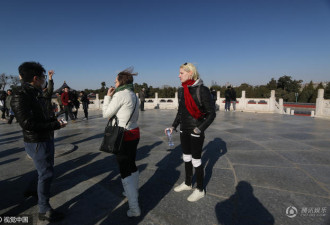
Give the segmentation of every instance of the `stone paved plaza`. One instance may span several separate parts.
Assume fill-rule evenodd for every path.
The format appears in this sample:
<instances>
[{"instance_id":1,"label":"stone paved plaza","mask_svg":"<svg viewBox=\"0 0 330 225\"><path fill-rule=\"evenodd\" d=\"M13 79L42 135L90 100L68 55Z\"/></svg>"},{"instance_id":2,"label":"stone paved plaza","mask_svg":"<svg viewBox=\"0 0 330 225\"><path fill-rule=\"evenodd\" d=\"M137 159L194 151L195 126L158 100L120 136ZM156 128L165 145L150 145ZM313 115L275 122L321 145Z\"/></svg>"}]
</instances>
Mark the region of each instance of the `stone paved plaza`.
<instances>
[{"instance_id":1,"label":"stone paved plaza","mask_svg":"<svg viewBox=\"0 0 330 225\"><path fill-rule=\"evenodd\" d=\"M127 199L121 195L123 191L118 170L114 156L98 151L106 121L101 116L101 111L91 111L90 120L71 123L65 128L55 133L58 157L55 158L55 178L53 183L51 203L53 207L66 212L66 219L57 224L78 225L106 224L124 225L128 224L165 225L209 225L214 224L233 225L265 225L269 224L286 225L330 225L330 120L274 114L266 114L218 111L216 119L207 131L202 160L205 168L206 197L195 203L191 203L186 200L191 191L176 193L172 189L184 180L184 165L182 161L178 133L174 134L175 149L168 151L166 138L162 130L171 124L175 116L175 110L148 110L140 113L139 123L141 130L141 139L138 147L137 162L140 173L140 195L139 200L142 212L141 217L128 219L125 214L128 208ZM24 150L21 130L17 123L10 125L0 122L0 215L12 216L23 215L34 215L33 224L47 224L37 220L37 201L34 197L24 198L22 193L36 173L31 160L27 158ZM288 213L295 215L295 206L297 215L291 219L285 214L289 206ZM72 145L73 152L62 155L64 149L69 150Z\"/></svg>"}]
</instances>

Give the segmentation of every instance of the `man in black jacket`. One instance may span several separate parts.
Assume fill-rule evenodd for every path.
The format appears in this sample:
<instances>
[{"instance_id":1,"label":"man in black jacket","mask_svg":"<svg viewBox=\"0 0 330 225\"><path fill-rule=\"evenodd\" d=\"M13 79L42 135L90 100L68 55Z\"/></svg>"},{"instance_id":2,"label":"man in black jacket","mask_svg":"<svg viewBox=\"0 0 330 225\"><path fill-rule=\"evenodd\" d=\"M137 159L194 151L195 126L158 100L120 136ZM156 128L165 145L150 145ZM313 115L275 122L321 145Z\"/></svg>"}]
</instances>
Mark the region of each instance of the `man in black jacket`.
<instances>
[{"instance_id":1,"label":"man in black jacket","mask_svg":"<svg viewBox=\"0 0 330 225\"><path fill-rule=\"evenodd\" d=\"M144 107L145 97L145 88L142 88L142 89L139 94L140 102L141 100L140 105L140 110L143 111L144 111Z\"/></svg>"},{"instance_id":2,"label":"man in black jacket","mask_svg":"<svg viewBox=\"0 0 330 225\"><path fill-rule=\"evenodd\" d=\"M230 111L231 95L231 86L228 86L226 90L225 91L225 111Z\"/></svg>"},{"instance_id":3,"label":"man in black jacket","mask_svg":"<svg viewBox=\"0 0 330 225\"><path fill-rule=\"evenodd\" d=\"M51 222L57 221L63 218L63 214L52 209L49 203L50 193L50 188L53 176L54 154L54 144L53 131L65 127L65 123L60 122L53 118L51 118L47 110L46 101L43 95L42 89L46 86L46 79L45 70L42 65L36 62L25 62L19 66L19 74L22 81L22 86L13 96L11 102L11 106L19 123L23 130L25 151L33 160L38 173L38 194L39 216L39 220L47 220Z\"/></svg>"}]
</instances>

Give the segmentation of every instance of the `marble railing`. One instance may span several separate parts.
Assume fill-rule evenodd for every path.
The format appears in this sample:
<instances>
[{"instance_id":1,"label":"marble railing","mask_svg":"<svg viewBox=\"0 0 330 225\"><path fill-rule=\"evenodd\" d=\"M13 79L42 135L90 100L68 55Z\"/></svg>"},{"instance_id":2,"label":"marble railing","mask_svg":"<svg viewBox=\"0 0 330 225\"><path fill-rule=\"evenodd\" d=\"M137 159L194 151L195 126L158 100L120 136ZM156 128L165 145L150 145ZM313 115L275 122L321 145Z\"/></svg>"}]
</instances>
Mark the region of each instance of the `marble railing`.
<instances>
[{"instance_id":1,"label":"marble railing","mask_svg":"<svg viewBox=\"0 0 330 225\"><path fill-rule=\"evenodd\" d=\"M286 114L293 115L294 113L292 109L286 107L286 112L284 112L283 99L279 99L279 102L276 101L275 95L275 91L272 89L270 98L245 98L245 91L242 91L242 98L237 98L236 105L236 110L244 112L254 112L271 113ZM145 109L178 109L178 94L176 93L174 98L158 98L158 93L156 93L155 98L145 98ZM319 88L318 93L318 98L317 98L315 111L311 111L311 116L314 117L330 118L330 100L326 100L323 98L324 94L324 90ZM89 110L97 109L102 109L103 99L98 99L98 95L95 100L90 100ZM225 98L220 98L220 93L218 90L216 105L217 109L224 110L225 106ZM56 100L53 101L57 104ZM233 107L231 103L231 109Z\"/></svg>"}]
</instances>

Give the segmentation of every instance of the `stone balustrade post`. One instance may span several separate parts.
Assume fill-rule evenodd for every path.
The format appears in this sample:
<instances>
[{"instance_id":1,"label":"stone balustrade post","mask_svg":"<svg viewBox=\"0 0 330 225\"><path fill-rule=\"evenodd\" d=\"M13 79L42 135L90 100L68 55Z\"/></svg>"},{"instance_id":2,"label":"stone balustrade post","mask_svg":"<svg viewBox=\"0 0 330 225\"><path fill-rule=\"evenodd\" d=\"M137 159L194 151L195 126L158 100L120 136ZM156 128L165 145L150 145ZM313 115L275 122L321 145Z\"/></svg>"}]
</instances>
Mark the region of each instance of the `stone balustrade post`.
<instances>
[{"instance_id":1,"label":"stone balustrade post","mask_svg":"<svg viewBox=\"0 0 330 225\"><path fill-rule=\"evenodd\" d=\"M172 104L174 104L176 109L178 109L178 92L175 92L175 96L174 103Z\"/></svg>"},{"instance_id":2,"label":"stone balustrade post","mask_svg":"<svg viewBox=\"0 0 330 225\"><path fill-rule=\"evenodd\" d=\"M246 91L242 91L242 96L240 102L241 103L242 103L241 105L243 112L246 108L246 103L247 105L246 98Z\"/></svg>"},{"instance_id":3,"label":"stone balustrade post","mask_svg":"<svg viewBox=\"0 0 330 225\"><path fill-rule=\"evenodd\" d=\"M159 106L158 93L157 92L155 93L155 97L154 104L155 108L158 108Z\"/></svg>"},{"instance_id":4,"label":"stone balustrade post","mask_svg":"<svg viewBox=\"0 0 330 225\"><path fill-rule=\"evenodd\" d=\"M96 94L96 98L94 102L95 106L96 109L100 109L101 104L100 103L99 94Z\"/></svg>"},{"instance_id":5,"label":"stone balustrade post","mask_svg":"<svg viewBox=\"0 0 330 225\"><path fill-rule=\"evenodd\" d=\"M269 99L269 111L274 112L275 110L275 100L276 102L275 95L275 90L271 90L271 97Z\"/></svg>"},{"instance_id":6,"label":"stone balustrade post","mask_svg":"<svg viewBox=\"0 0 330 225\"><path fill-rule=\"evenodd\" d=\"M284 110L283 104L283 100L281 97L279 100L279 106L280 114L283 114Z\"/></svg>"},{"instance_id":7,"label":"stone balustrade post","mask_svg":"<svg viewBox=\"0 0 330 225\"><path fill-rule=\"evenodd\" d=\"M290 110L292 109L288 108L286 110L286 114L289 115L290 115Z\"/></svg>"},{"instance_id":8,"label":"stone balustrade post","mask_svg":"<svg viewBox=\"0 0 330 225\"><path fill-rule=\"evenodd\" d=\"M316 116L321 116L323 115L324 99L324 89L318 89L318 95L316 101L315 117Z\"/></svg>"},{"instance_id":9,"label":"stone balustrade post","mask_svg":"<svg viewBox=\"0 0 330 225\"><path fill-rule=\"evenodd\" d=\"M217 99L216 104L220 105L218 106L220 107L221 100L220 97L220 91L217 91Z\"/></svg>"}]
</instances>

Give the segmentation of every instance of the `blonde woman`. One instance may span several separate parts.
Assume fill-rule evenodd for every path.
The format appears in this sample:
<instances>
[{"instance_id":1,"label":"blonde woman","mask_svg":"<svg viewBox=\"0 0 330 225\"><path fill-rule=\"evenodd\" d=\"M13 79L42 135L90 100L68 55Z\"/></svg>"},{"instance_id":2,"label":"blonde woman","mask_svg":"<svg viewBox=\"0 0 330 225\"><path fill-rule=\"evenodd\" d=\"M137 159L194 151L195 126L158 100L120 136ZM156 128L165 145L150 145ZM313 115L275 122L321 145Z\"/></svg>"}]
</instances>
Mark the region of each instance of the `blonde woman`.
<instances>
[{"instance_id":1,"label":"blonde woman","mask_svg":"<svg viewBox=\"0 0 330 225\"><path fill-rule=\"evenodd\" d=\"M128 198L129 208L127 212L127 217L135 217L140 216L141 213L138 201L138 185L139 173L135 163L137 147L140 137L139 127L138 127L137 123L139 115L139 102L133 90L133 76L138 74L136 73L132 73L132 69L127 69L118 74L115 81L115 88L111 87L104 99L103 112L103 118L110 118L116 115L119 122L119 126L123 127L127 130L124 135L124 140L121 148L120 153L116 154L117 164L118 162L122 182L124 190L124 195ZM127 120L129 122L126 127Z\"/></svg>"},{"instance_id":2,"label":"blonde woman","mask_svg":"<svg viewBox=\"0 0 330 225\"><path fill-rule=\"evenodd\" d=\"M187 190L192 190L192 185L193 167L195 171L197 187L187 199L188 201L193 202L197 201L205 196L205 192L203 183L204 177L204 171L201 159L202 150L205 136L204 135L205 131L213 121L216 116L214 102L209 89L204 85L195 66L191 63L184 63L180 68L179 77L183 87L178 90L179 105L177 115L170 129L171 134L177 127L180 123L180 138L183 155L183 159L185 166L185 181L174 189L175 192L179 192Z\"/></svg>"}]
</instances>

